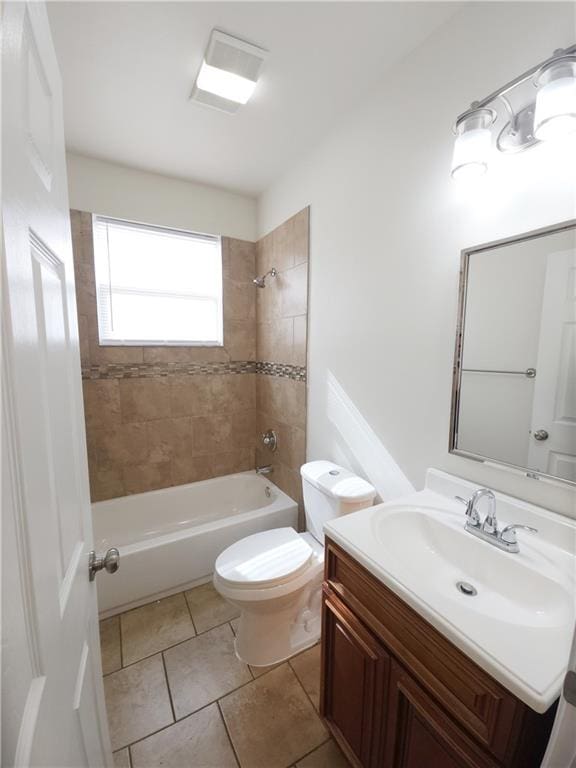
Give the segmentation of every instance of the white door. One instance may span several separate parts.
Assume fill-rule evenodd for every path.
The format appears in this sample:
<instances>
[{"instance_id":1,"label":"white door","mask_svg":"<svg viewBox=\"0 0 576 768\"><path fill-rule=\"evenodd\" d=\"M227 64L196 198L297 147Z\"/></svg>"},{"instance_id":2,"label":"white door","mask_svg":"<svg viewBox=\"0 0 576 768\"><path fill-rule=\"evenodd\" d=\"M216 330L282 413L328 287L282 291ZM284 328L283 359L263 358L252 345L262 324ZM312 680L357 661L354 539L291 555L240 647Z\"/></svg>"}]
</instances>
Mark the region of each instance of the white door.
<instances>
[{"instance_id":1,"label":"white door","mask_svg":"<svg viewBox=\"0 0 576 768\"><path fill-rule=\"evenodd\" d=\"M573 638L572 648L568 668L569 681L566 688L570 690L567 697L571 699L571 704L562 694L549 744L542 763L541 768L576 768L576 639L576 632Z\"/></svg>"},{"instance_id":2,"label":"white door","mask_svg":"<svg viewBox=\"0 0 576 768\"><path fill-rule=\"evenodd\" d=\"M569 249L550 254L548 258L543 299L531 428L528 466L532 469L576 482L576 236L570 233L575 245Z\"/></svg>"},{"instance_id":3,"label":"white door","mask_svg":"<svg viewBox=\"0 0 576 768\"><path fill-rule=\"evenodd\" d=\"M95 585L89 581L88 559L92 538L69 215L65 166L61 84L43 3L3 3L2 34L3 221L2 296L2 709L2 766L100 766L112 764L102 685Z\"/></svg>"}]
</instances>

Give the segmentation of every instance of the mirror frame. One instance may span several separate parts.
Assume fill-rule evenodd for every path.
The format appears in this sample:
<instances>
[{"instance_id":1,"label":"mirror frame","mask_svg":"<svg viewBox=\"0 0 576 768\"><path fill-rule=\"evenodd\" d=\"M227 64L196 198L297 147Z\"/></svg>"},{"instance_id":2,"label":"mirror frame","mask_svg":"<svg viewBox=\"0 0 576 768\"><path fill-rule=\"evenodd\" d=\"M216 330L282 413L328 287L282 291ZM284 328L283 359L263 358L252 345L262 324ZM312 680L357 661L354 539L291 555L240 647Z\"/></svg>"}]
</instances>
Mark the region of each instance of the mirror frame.
<instances>
[{"instance_id":1,"label":"mirror frame","mask_svg":"<svg viewBox=\"0 0 576 768\"><path fill-rule=\"evenodd\" d=\"M505 238L462 250L460 266L458 308L454 360L453 367L450 424L449 443L449 453L473 460L482 463L493 465L525 476L532 479L548 481L557 484L566 485L572 488L576 487L576 482L570 480L492 458L457 448L457 442L461 381L461 363L465 326L465 317L468 282L469 262L472 255L510 244L534 239L576 228L576 219L574 219L510 237Z\"/></svg>"}]
</instances>

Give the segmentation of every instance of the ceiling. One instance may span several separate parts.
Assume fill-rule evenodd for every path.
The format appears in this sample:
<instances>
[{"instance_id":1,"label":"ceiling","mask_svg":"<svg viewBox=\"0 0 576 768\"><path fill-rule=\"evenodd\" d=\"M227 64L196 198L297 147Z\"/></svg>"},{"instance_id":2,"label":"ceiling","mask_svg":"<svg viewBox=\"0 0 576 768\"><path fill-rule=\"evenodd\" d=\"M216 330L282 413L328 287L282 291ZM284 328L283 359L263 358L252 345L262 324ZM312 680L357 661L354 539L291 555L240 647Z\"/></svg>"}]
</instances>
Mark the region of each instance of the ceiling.
<instances>
[{"instance_id":1,"label":"ceiling","mask_svg":"<svg viewBox=\"0 0 576 768\"><path fill-rule=\"evenodd\" d=\"M331 129L338 117L375 85L394 62L406 55L458 10L457 3L431 2L49 2L48 11L63 79L66 140L71 151L145 170L210 184L256 196L301 158ZM188 99L212 28L218 28L269 50L259 84L251 101L234 115L216 111Z\"/></svg>"}]
</instances>

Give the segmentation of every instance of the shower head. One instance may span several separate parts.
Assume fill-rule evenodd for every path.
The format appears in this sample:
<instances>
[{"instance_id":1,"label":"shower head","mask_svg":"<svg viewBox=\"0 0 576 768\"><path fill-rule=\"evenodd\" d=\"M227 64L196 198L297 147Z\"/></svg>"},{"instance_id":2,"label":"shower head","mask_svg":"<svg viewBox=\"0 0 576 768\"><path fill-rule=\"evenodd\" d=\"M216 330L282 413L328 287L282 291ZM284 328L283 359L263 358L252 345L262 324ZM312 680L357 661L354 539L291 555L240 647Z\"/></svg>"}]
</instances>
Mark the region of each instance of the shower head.
<instances>
[{"instance_id":1,"label":"shower head","mask_svg":"<svg viewBox=\"0 0 576 768\"><path fill-rule=\"evenodd\" d=\"M278 273L275 267L272 267L266 274L260 277L253 278L253 283L260 288L264 288L266 284L266 278L269 276L276 277Z\"/></svg>"}]
</instances>

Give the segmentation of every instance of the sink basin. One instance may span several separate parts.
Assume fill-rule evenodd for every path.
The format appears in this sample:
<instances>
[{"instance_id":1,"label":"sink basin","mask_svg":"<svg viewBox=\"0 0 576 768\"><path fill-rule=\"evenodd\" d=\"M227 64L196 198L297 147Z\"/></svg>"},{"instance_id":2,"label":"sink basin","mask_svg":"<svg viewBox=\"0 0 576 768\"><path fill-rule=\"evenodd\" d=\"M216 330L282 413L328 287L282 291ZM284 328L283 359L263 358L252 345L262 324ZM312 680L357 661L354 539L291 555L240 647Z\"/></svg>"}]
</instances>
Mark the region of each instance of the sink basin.
<instances>
[{"instance_id":1,"label":"sink basin","mask_svg":"<svg viewBox=\"0 0 576 768\"><path fill-rule=\"evenodd\" d=\"M382 556L388 568L393 570L413 591L436 592L447 600L459 603L463 611L473 611L495 621L531 626L552 627L564 626L572 613L570 593L565 586L528 565L514 554L504 553L466 532L462 522L456 523L440 511L404 508L395 510L382 508L372 519L372 530L382 549ZM458 590L457 584L462 581L472 585L477 591L472 597Z\"/></svg>"},{"instance_id":2,"label":"sink basin","mask_svg":"<svg viewBox=\"0 0 576 768\"><path fill-rule=\"evenodd\" d=\"M519 532L519 553L505 552L469 533L464 528L465 518L461 505L453 499L455 495L470 497L476 486L437 470L429 470L426 489L389 503L379 505L327 522L324 532L504 686L536 711L545 712L559 695L567 664L574 627L576 580L576 522L513 498L496 493L500 526L510 523L525 523L539 529L538 534Z\"/></svg>"}]
</instances>

